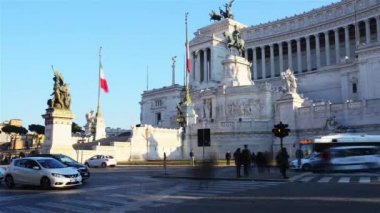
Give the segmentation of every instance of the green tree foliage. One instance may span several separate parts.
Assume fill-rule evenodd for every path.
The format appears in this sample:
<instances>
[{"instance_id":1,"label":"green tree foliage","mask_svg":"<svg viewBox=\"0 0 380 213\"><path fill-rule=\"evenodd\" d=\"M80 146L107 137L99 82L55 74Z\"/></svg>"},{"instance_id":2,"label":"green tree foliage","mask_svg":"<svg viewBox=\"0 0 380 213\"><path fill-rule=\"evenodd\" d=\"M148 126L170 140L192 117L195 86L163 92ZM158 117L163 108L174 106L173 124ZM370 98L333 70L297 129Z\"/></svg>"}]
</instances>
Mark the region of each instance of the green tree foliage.
<instances>
[{"instance_id":1,"label":"green tree foliage","mask_svg":"<svg viewBox=\"0 0 380 213\"><path fill-rule=\"evenodd\" d=\"M74 134L79 132L83 132L83 131L82 127L77 124L74 122L72 124L72 133Z\"/></svg>"},{"instance_id":2,"label":"green tree foliage","mask_svg":"<svg viewBox=\"0 0 380 213\"><path fill-rule=\"evenodd\" d=\"M26 128L17 126L9 125L7 125L2 128L2 131L8 134L12 134L13 133L21 135L25 135L28 131Z\"/></svg>"},{"instance_id":3,"label":"green tree foliage","mask_svg":"<svg viewBox=\"0 0 380 213\"><path fill-rule=\"evenodd\" d=\"M33 132L35 132L40 135L43 134L45 134L45 126L37 124L33 124L29 125L28 129Z\"/></svg>"}]
</instances>

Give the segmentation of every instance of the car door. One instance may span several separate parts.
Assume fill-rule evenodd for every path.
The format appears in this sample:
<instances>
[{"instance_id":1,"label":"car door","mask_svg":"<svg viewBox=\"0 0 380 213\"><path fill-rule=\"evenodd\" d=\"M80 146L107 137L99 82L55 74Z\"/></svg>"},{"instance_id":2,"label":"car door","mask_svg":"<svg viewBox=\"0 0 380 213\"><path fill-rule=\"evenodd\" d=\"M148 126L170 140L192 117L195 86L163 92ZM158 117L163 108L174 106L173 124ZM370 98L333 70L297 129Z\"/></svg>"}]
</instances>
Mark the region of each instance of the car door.
<instances>
[{"instance_id":1,"label":"car door","mask_svg":"<svg viewBox=\"0 0 380 213\"><path fill-rule=\"evenodd\" d=\"M15 183L18 184L24 184L25 178L23 175L24 174L25 164L26 160L24 159L17 159L16 161L15 159L13 165L11 169L11 174Z\"/></svg>"},{"instance_id":2,"label":"car door","mask_svg":"<svg viewBox=\"0 0 380 213\"><path fill-rule=\"evenodd\" d=\"M93 167L91 166L96 166L96 164L97 156L94 156L92 157L87 161L89 165L89 166Z\"/></svg>"},{"instance_id":3,"label":"car door","mask_svg":"<svg viewBox=\"0 0 380 213\"><path fill-rule=\"evenodd\" d=\"M40 185L40 181L42 176L41 173L42 173L41 166L34 160L28 160L28 161L26 165L30 166L27 169L26 173L26 177L30 183L30 184L35 185ZM39 169L36 169L37 168Z\"/></svg>"}]
</instances>

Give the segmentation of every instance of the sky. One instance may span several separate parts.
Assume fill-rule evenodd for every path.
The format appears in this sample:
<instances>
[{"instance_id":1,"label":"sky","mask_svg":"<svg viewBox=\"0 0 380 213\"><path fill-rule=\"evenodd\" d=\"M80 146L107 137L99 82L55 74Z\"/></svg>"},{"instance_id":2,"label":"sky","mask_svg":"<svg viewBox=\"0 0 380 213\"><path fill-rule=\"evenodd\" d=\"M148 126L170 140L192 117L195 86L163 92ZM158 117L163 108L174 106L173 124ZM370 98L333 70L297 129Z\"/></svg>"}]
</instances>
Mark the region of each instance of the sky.
<instances>
[{"instance_id":1,"label":"sky","mask_svg":"<svg viewBox=\"0 0 380 213\"><path fill-rule=\"evenodd\" d=\"M185 39L185 12L189 12L188 20L189 40L193 38L196 30L210 24L209 13L213 10L217 10L230 0L140 0L136 1L118 0L0 0L0 122L12 119L22 119L24 128L31 124L45 124L41 116L47 107L47 101L53 91L53 73L51 65L62 73L65 81L69 86L72 99L71 109L75 116L74 121L81 126L86 124L85 114L97 107L99 68L99 47L102 46L102 63L109 88L109 94L101 93L101 110L107 127L129 129L134 125L140 123L140 108L141 94L147 89L160 88L172 84L172 57L177 55L176 72L176 83L183 84L184 75ZM235 14L235 20L250 26L287 17L337 2L337 0L234 0L231 11Z\"/></svg>"}]
</instances>

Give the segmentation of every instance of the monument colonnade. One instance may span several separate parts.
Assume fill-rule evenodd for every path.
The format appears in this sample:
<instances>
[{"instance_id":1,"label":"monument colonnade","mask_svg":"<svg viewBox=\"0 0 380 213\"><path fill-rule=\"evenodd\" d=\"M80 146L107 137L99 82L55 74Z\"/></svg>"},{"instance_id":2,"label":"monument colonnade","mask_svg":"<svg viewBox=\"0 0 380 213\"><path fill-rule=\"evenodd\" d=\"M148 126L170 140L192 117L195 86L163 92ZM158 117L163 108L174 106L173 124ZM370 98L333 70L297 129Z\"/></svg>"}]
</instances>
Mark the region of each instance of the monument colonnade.
<instances>
[{"instance_id":1,"label":"monument colonnade","mask_svg":"<svg viewBox=\"0 0 380 213\"><path fill-rule=\"evenodd\" d=\"M256 46L246 47L245 57L252 63L253 74L252 77L254 80L268 78L279 77L281 72L288 68L293 69L295 73L298 73L316 70L324 66L328 66L347 62L356 57L354 53L357 47L364 45L369 45L376 42L380 42L380 18L377 14L377 16L346 25L298 37L267 44L263 44Z\"/></svg>"}]
</instances>

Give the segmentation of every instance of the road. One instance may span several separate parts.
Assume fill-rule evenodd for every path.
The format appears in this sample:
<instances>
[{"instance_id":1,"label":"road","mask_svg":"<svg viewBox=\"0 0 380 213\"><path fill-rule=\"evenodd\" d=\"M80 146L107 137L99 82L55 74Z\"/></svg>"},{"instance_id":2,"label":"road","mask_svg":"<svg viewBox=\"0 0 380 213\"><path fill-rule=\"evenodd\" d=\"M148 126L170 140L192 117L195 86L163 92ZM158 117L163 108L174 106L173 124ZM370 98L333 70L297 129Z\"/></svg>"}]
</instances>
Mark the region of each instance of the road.
<instances>
[{"instance_id":1,"label":"road","mask_svg":"<svg viewBox=\"0 0 380 213\"><path fill-rule=\"evenodd\" d=\"M190 212L237 212L264 212L268 213L289 212L293 213L302 212L346 212L379 212L380 206L380 174L363 173L347 174L323 174L303 173L287 182L236 180L203 180L156 178L151 176L163 174L162 168L154 167L119 167L105 169L99 168L91 169L92 176L88 182L78 188L61 190L42 190L37 187L18 187L12 190L7 189L4 184L0 185L0 212L30 212L46 213L55 212ZM170 168L171 173L183 173L186 168Z\"/></svg>"}]
</instances>

